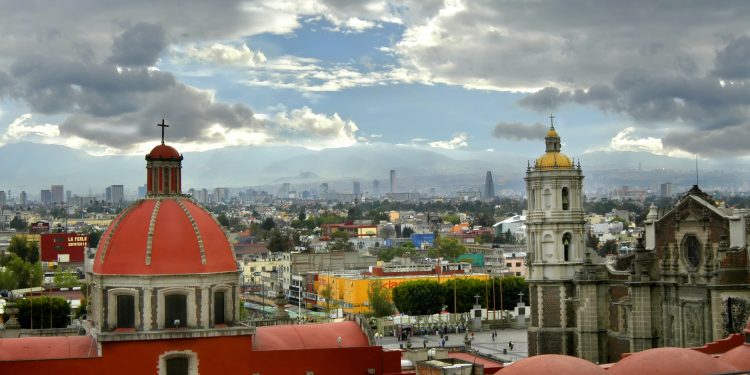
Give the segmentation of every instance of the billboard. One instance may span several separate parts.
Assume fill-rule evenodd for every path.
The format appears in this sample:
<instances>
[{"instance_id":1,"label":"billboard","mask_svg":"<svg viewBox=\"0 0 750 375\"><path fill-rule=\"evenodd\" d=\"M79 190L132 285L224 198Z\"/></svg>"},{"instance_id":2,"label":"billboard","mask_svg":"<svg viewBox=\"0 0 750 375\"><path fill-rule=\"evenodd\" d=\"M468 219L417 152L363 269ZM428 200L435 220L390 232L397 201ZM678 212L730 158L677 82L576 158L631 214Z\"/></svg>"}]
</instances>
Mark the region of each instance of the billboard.
<instances>
[{"instance_id":1,"label":"billboard","mask_svg":"<svg viewBox=\"0 0 750 375\"><path fill-rule=\"evenodd\" d=\"M85 250L88 245L88 235L84 234L70 233L46 233L41 235L40 248L42 261L63 263L74 262L83 262Z\"/></svg>"},{"instance_id":2,"label":"billboard","mask_svg":"<svg viewBox=\"0 0 750 375\"><path fill-rule=\"evenodd\" d=\"M50 225L48 222L38 221L30 224L30 233L37 233L35 234L44 233L48 233L50 230Z\"/></svg>"}]
</instances>

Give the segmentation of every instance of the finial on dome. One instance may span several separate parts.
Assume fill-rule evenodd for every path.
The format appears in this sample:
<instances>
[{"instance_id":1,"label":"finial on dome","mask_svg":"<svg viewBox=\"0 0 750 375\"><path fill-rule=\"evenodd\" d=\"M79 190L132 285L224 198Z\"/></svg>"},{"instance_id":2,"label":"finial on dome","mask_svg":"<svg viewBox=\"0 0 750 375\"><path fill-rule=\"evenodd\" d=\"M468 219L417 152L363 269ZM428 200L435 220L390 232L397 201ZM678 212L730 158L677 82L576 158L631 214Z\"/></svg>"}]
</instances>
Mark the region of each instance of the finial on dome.
<instances>
[{"instance_id":1,"label":"finial on dome","mask_svg":"<svg viewBox=\"0 0 750 375\"><path fill-rule=\"evenodd\" d=\"M161 127L161 144L163 145L165 144L164 140L165 132L165 127L169 127L169 125L167 124L165 124L165 120L163 118L161 124L157 123L157 126Z\"/></svg>"},{"instance_id":2,"label":"finial on dome","mask_svg":"<svg viewBox=\"0 0 750 375\"><path fill-rule=\"evenodd\" d=\"M550 128L554 130L554 115L551 113L549 117L550 119Z\"/></svg>"}]
</instances>

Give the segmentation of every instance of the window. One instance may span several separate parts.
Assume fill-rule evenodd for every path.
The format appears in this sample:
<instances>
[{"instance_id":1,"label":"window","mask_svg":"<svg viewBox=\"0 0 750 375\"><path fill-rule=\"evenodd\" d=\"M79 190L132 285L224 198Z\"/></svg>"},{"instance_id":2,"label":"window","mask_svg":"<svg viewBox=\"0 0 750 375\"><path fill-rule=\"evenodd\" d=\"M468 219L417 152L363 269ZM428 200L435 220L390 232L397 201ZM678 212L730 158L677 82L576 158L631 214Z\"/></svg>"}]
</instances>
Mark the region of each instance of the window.
<instances>
[{"instance_id":1,"label":"window","mask_svg":"<svg viewBox=\"0 0 750 375\"><path fill-rule=\"evenodd\" d=\"M567 187L563 187L562 190L562 209L565 210L569 210L569 191Z\"/></svg>"},{"instance_id":2,"label":"window","mask_svg":"<svg viewBox=\"0 0 750 375\"><path fill-rule=\"evenodd\" d=\"M506 267L511 267L512 265L512 263L506 263Z\"/></svg>"},{"instance_id":3,"label":"window","mask_svg":"<svg viewBox=\"0 0 750 375\"><path fill-rule=\"evenodd\" d=\"M571 234L566 232L563 236L563 260L566 262L570 261L570 256L571 238Z\"/></svg>"},{"instance_id":4,"label":"window","mask_svg":"<svg viewBox=\"0 0 750 375\"><path fill-rule=\"evenodd\" d=\"M521 276L521 272L516 272L516 276Z\"/></svg>"},{"instance_id":5,"label":"window","mask_svg":"<svg viewBox=\"0 0 750 375\"><path fill-rule=\"evenodd\" d=\"M122 294L117 296L116 305L117 317L117 328L135 328L135 299L133 295Z\"/></svg>"},{"instance_id":6,"label":"window","mask_svg":"<svg viewBox=\"0 0 750 375\"><path fill-rule=\"evenodd\" d=\"M695 268L700 264L701 245L697 238L693 235L688 235L685 239L683 245L684 250L685 258L687 262L690 267Z\"/></svg>"},{"instance_id":7,"label":"window","mask_svg":"<svg viewBox=\"0 0 750 375\"><path fill-rule=\"evenodd\" d=\"M164 326L167 328L187 327L187 296L180 294L165 295L165 317Z\"/></svg>"},{"instance_id":8,"label":"window","mask_svg":"<svg viewBox=\"0 0 750 375\"><path fill-rule=\"evenodd\" d=\"M189 375L189 358L185 357L174 357L166 360L166 375Z\"/></svg>"},{"instance_id":9,"label":"window","mask_svg":"<svg viewBox=\"0 0 750 375\"><path fill-rule=\"evenodd\" d=\"M515 266L517 267L521 267L521 262L516 262Z\"/></svg>"},{"instance_id":10,"label":"window","mask_svg":"<svg viewBox=\"0 0 750 375\"><path fill-rule=\"evenodd\" d=\"M225 324L225 291L218 291L214 293L214 324Z\"/></svg>"}]
</instances>

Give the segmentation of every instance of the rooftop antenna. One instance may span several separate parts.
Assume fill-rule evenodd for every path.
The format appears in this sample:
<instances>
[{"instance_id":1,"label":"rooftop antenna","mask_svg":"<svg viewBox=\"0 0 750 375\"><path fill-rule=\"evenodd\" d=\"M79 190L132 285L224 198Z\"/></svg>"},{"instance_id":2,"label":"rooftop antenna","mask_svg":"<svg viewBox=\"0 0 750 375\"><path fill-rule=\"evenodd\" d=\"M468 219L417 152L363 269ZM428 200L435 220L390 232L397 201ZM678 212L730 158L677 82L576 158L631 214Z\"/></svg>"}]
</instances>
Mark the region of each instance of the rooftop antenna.
<instances>
[{"instance_id":1,"label":"rooftop antenna","mask_svg":"<svg viewBox=\"0 0 750 375\"><path fill-rule=\"evenodd\" d=\"M700 185L699 184L698 161L698 156L696 153L695 157L695 161L696 179L696 186Z\"/></svg>"}]
</instances>

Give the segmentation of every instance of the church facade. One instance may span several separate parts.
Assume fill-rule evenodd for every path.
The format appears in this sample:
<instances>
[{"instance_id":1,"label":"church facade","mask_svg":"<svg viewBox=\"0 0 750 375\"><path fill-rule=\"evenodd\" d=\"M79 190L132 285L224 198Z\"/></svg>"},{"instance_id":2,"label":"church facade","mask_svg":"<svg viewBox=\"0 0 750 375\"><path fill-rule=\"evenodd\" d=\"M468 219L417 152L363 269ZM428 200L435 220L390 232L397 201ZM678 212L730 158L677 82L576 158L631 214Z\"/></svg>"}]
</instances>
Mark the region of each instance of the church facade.
<instances>
[{"instance_id":1,"label":"church facade","mask_svg":"<svg viewBox=\"0 0 750 375\"><path fill-rule=\"evenodd\" d=\"M528 333L529 355L548 354L568 354L601 363L614 362L624 353L665 346L696 347L741 331L747 321L750 301L750 264L748 260L748 240L750 236L750 210L733 209L717 203L695 186L680 199L674 208L651 207L645 222L645 235L632 254L614 259L601 259L593 249L585 249L586 233L583 206L583 174L581 168L560 152L560 137L552 125L546 137L546 152L526 169L528 205L527 221L531 318Z\"/></svg>"}]
</instances>

